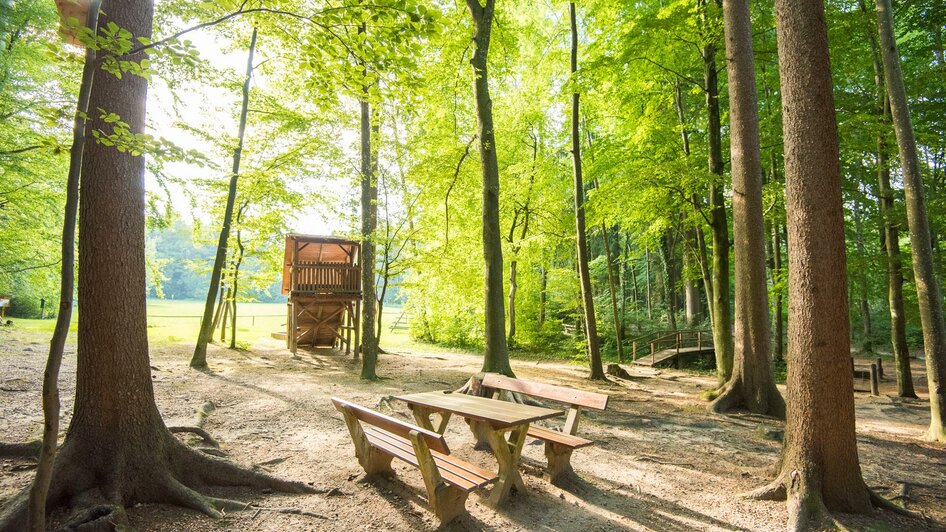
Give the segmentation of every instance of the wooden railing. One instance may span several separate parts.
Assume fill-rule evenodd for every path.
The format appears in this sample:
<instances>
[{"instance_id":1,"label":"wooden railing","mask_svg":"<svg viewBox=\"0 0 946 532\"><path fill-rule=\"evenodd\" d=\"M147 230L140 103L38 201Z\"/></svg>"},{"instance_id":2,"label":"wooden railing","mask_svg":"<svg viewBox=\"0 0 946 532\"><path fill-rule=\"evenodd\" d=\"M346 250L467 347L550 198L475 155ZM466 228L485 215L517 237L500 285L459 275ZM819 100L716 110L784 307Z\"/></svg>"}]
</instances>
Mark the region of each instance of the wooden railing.
<instances>
[{"instance_id":1,"label":"wooden railing","mask_svg":"<svg viewBox=\"0 0 946 532\"><path fill-rule=\"evenodd\" d=\"M329 294L356 294L361 292L361 271L359 266L351 266L347 264L325 263L301 263L292 267L291 276L291 291L298 293Z\"/></svg>"},{"instance_id":2,"label":"wooden railing","mask_svg":"<svg viewBox=\"0 0 946 532\"><path fill-rule=\"evenodd\" d=\"M636 360L640 356L648 356L655 357L656 353L668 349L674 349L678 352L685 348L694 348L701 349L714 347L712 331L704 330L682 330L680 331L659 331L636 338L632 341L632 360ZM648 353L641 352L649 347Z\"/></svg>"}]
</instances>

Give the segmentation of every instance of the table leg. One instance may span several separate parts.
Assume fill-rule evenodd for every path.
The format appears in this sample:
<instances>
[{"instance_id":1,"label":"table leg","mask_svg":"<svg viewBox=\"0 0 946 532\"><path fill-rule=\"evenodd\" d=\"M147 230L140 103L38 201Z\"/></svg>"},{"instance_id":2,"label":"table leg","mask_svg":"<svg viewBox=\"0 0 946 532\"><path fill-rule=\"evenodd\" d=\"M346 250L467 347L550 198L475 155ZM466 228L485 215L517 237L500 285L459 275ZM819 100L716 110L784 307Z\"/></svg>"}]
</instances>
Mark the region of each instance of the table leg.
<instances>
[{"instance_id":1,"label":"table leg","mask_svg":"<svg viewBox=\"0 0 946 532\"><path fill-rule=\"evenodd\" d=\"M497 460L499 468L497 481L488 499L487 503L492 506L497 506L507 499L513 489L524 491L525 486L518 469L518 465L528 429L528 423L512 428L508 441L504 434L508 429L488 429L486 433L490 445Z\"/></svg>"},{"instance_id":2,"label":"table leg","mask_svg":"<svg viewBox=\"0 0 946 532\"><path fill-rule=\"evenodd\" d=\"M440 434L442 434L446 431L447 424L451 417L451 413L447 412L436 412L430 409L416 405L412 405L411 410L418 425L426 430L435 431ZM431 417L434 413L438 413L440 418L438 425L435 429Z\"/></svg>"}]
</instances>

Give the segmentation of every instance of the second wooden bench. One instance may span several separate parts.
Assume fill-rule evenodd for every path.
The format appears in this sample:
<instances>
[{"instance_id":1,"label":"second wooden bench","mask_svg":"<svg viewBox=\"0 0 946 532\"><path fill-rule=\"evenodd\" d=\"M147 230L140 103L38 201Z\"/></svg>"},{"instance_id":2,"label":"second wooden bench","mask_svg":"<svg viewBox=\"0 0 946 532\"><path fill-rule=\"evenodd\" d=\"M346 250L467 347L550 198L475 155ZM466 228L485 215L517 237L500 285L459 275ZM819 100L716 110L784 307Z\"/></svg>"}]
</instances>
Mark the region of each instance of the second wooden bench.
<instances>
[{"instance_id":1,"label":"second wooden bench","mask_svg":"<svg viewBox=\"0 0 946 532\"><path fill-rule=\"evenodd\" d=\"M428 494L428 503L443 525L465 513L465 502L470 492L493 482L498 478L496 474L452 456L442 435L379 413L353 403L332 397L333 404L343 415L354 445L356 457L368 475L394 475L391 463L395 457L420 469Z\"/></svg>"},{"instance_id":2,"label":"second wooden bench","mask_svg":"<svg viewBox=\"0 0 946 532\"><path fill-rule=\"evenodd\" d=\"M493 399L498 399L502 391L518 393L538 398L555 401L569 405L565 422L561 432L531 425L527 435L545 442L545 454L548 461L546 472L546 478L555 485L574 473L570 460L572 452L576 449L592 445L593 441L577 436L580 408L588 408L601 411L606 408L609 399L608 395L516 379L493 373L486 373L483 377L481 387L492 390Z\"/></svg>"}]
</instances>

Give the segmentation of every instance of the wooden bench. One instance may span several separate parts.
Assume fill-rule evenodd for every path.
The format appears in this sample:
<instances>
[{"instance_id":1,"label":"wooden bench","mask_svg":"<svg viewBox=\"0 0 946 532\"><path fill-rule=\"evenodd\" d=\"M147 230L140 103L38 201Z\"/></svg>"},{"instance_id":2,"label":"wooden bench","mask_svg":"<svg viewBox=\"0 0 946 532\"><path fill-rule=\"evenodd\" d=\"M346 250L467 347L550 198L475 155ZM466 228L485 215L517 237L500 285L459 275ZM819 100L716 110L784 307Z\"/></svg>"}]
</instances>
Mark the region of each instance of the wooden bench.
<instances>
[{"instance_id":1,"label":"wooden bench","mask_svg":"<svg viewBox=\"0 0 946 532\"><path fill-rule=\"evenodd\" d=\"M465 503L470 492L493 482L498 478L496 474L452 456L442 435L337 398L331 398L333 404L343 415L355 448L355 454L368 476L377 475L389 476L395 474L390 463L395 457L420 469L428 494L428 503L443 525L466 512Z\"/></svg>"},{"instance_id":2,"label":"wooden bench","mask_svg":"<svg viewBox=\"0 0 946 532\"><path fill-rule=\"evenodd\" d=\"M568 388L510 378L499 374L488 373L483 376L481 387L493 390L492 395L494 399L498 399L502 391L514 392L538 398L555 401L569 405L564 425L560 431L530 425L527 435L545 442L545 454L548 461L546 472L546 478L555 485L574 473L570 461L571 454L576 449L592 445L593 441L576 436L581 408L589 408L601 411L606 408L609 399L608 395L592 392L587 392Z\"/></svg>"}]
</instances>

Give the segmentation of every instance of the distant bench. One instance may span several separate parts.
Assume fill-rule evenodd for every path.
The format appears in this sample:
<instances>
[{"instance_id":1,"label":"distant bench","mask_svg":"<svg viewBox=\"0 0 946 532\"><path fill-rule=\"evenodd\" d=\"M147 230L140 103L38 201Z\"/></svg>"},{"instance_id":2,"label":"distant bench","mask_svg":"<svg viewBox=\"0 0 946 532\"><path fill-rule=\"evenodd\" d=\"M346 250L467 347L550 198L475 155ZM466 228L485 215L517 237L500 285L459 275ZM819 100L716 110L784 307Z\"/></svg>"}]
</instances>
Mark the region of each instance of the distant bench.
<instances>
[{"instance_id":1,"label":"distant bench","mask_svg":"<svg viewBox=\"0 0 946 532\"><path fill-rule=\"evenodd\" d=\"M530 426L527 435L545 442L545 454L548 461L546 478L555 485L566 477L574 474L570 461L571 454L576 449L592 445L593 441L576 436L581 408L589 408L601 411L605 410L609 399L608 395L516 379L493 373L486 373L482 380L481 387L493 390L492 397L497 400L502 390L554 401L569 405L565 423L561 431L550 430L542 427Z\"/></svg>"},{"instance_id":2,"label":"distant bench","mask_svg":"<svg viewBox=\"0 0 946 532\"><path fill-rule=\"evenodd\" d=\"M470 492L493 482L498 478L496 474L452 456L442 435L337 398L331 398L337 410L343 414L354 444L356 457L368 475L394 475L391 462L395 457L420 469L428 494L428 502L436 516L445 524L466 513L465 502Z\"/></svg>"}]
</instances>

